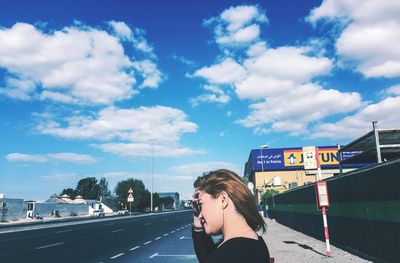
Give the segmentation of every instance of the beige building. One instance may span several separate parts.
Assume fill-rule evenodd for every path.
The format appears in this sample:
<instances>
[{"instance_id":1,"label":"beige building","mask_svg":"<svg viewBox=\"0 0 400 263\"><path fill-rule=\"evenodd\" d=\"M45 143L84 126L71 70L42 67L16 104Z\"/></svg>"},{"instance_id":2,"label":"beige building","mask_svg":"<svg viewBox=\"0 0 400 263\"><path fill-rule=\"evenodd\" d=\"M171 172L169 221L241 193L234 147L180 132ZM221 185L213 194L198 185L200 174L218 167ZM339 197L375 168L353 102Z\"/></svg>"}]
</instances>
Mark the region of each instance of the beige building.
<instances>
[{"instance_id":1,"label":"beige building","mask_svg":"<svg viewBox=\"0 0 400 263\"><path fill-rule=\"evenodd\" d=\"M304 165L303 148L298 147L296 148L263 148L251 150L248 161L246 162L244 176L248 181L253 183L255 192L259 201L262 193L268 189L274 189L281 192L297 187L316 182L317 178L317 169L305 170ZM318 156L321 169L321 179L323 179L340 174L338 146L325 146L323 147L318 147L319 152ZM363 165L353 165L342 168L342 172L346 172ZM343 156L347 158L354 156L355 152Z\"/></svg>"}]
</instances>

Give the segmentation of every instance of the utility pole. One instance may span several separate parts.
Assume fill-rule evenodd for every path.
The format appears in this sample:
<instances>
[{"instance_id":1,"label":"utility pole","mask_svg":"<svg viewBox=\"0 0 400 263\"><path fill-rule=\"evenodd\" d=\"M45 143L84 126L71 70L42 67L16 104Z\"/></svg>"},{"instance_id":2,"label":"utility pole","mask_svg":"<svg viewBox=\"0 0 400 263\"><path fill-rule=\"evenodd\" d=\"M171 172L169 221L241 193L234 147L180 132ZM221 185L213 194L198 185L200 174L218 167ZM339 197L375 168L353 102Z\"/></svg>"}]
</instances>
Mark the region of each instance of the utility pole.
<instances>
[{"instance_id":1,"label":"utility pole","mask_svg":"<svg viewBox=\"0 0 400 263\"><path fill-rule=\"evenodd\" d=\"M151 212L153 212L153 177L154 169L153 165L154 166L153 162L154 148L154 141L157 139L153 138L148 140L152 141L151 142Z\"/></svg>"}]
</instances>

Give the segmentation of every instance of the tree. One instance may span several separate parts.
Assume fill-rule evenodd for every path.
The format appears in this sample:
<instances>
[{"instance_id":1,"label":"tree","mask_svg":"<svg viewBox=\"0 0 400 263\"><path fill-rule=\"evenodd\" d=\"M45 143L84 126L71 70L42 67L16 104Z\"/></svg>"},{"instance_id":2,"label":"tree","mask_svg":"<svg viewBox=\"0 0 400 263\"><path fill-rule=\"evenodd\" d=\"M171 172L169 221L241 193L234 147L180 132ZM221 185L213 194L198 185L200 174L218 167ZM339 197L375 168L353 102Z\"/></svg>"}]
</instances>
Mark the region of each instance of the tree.
<instances>
[{"instance_id":1,"label":"tree","mask_svg":"<svg viewBox=\"0 0 400 263\"><path fill-rule=\"evenodd\" d=\"M279 194L279 191L278 191L274 189L268 189L262 193L261 199L265 201L268 198L273 196L274 195Z\"/></svg>"},{"instance_id":2,"label":"tree","mask_svg":"<svg viewBox=\"0 0 400 263\"><path fill-rule=\"evenodd\" d=\"M145 207L146 201L146 195L148 191L146 190L144 185L142 181L137 179L132 178L118 182L116 186L114 191L117 197L118 201L119 204L123 204L121 208L126 207L130 206L129 205L127 201L128 193L128 192L131 187L133 191L134 201L132 205L133 210L143 210L146 206ZM150 197L150 193L149 196L147 197Z\"/></svg>"},{"instance_id":3,"label":"tree","mask_svg":"<svg viewBox=\"0 0 400 263\"><path fill-rule=\"evenodd\" d=\"M105 177L102 177L100 180L99 184L100 190L100 196L104 197L108 197L111 196L111 192L108 187L108 183Z\"/></svg>"},{"instance_id":4,"label":"tree","mask_svg":"<svg viewBox=\"0 0 400 263\"><path fill-rule=\"evenodd\" d=\"M100 196L100 187L98 183L97 185L97 179L94 177L89 177L87 178L81 179L78 183L76 189L78 195L80 195L85 199L93 199L98 200Z\"/></svg>"},{"instance_id":5,"label":"tree","mask_svg":"<svg viewBox=\"0 0 400 263\"><path fill-rule=\"evenodd\" d=\"M73 199L78 195L76 190L75 190L71 188L65 188L67 189L63 189L61 193L61 196L65 194L66 194L71 198Z\"/></svg>"}]
</instances>

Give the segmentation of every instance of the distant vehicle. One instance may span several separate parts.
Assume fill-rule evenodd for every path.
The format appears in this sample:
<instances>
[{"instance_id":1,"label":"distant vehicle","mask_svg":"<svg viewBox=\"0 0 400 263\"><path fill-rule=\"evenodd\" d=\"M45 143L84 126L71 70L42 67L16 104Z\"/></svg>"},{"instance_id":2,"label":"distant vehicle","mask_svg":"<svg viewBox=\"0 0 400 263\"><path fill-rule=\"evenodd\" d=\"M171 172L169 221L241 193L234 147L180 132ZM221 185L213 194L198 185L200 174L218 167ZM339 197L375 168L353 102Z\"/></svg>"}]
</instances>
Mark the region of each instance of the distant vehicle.
<instances>
[{"instance_id":1,"label":"distant vehicle","mask_svg":"<svg viewBox=\"0 0 400 263\"><path fill-rule=\"evenodd\" d=\"M104 209L101 208L101 209L93 211L93 216L100 217L105 217L105 214Z\"/></svg>"},{"instance_id":2,"label":"distant vehicle","mask_svg":"<svg viewBox=\"0 0 400 263\"><path fill-rule=\"evenodd\" d=\"M34 218L37 219L43 219L43 217L38 214L36 214Z\"/></svg>"},{"instance_id":3,"label":"distant vehicle","mask_svg":"<svg viewBox=\"0 0 400 263\"><path fill-rule=\"evenodd\" d=\"M116 213L119 215L129 215L129 211L125 209L126 210L120 210Z\"/></svg>"}]
</instances>

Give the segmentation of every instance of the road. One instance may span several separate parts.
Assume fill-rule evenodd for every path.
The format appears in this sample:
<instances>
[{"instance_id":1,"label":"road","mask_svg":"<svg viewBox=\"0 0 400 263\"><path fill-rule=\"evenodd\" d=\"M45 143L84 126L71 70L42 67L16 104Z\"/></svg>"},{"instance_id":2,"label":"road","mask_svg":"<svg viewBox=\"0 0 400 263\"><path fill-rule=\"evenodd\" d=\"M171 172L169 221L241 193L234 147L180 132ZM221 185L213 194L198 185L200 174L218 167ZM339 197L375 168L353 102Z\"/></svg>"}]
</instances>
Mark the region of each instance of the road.
<instances>
[{"instance_id":1,"label":"road","mask_svg":"<svg viewBox=\"0 0 400 263\"><path fill-rule=\"evenodd\" d=\"M0 234L0 262L8 263L53 262L80 262L84 263L115 262L197 262L193 250L191 238L191 229L192 215L190 211L162 214L151 214L141 217L132 217L106 218L74 225L69 225L24 231L5 233Z\"/></svg>"}]
</instances>

